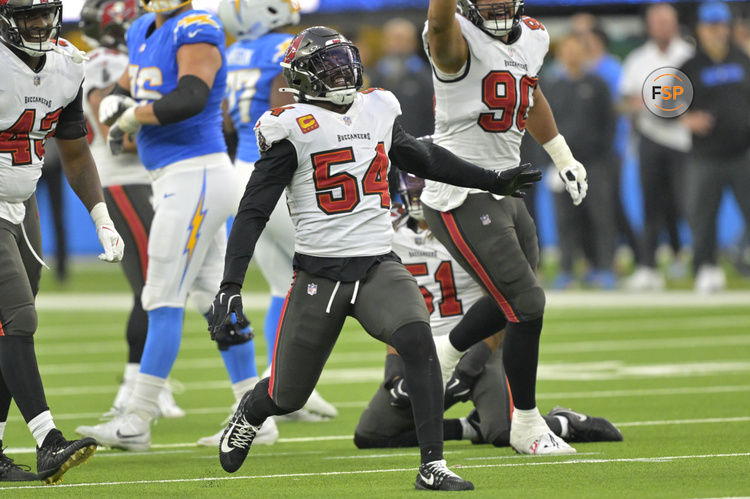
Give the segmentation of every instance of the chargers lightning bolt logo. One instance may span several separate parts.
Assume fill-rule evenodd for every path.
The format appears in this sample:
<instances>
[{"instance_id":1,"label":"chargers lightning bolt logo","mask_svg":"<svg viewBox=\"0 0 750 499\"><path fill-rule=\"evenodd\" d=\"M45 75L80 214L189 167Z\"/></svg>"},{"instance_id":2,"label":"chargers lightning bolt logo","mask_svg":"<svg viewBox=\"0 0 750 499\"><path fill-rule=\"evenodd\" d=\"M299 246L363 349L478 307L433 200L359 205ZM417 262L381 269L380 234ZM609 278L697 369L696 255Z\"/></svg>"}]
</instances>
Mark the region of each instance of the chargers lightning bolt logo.
<instances>
[{"instance_id":1,"label":"chargers lightning bolt logo","mask_svg":"<svg viewBox=\"0 0 750 499\"><path fill-rule=\"evenodd\" d=\"M198 240L200 236L200 231L207 211L204 207L205 203L206 187L206 171L204 170L203 175L203 179L201 191L199 199L188 229L189 235L183 254L187 254L187 258L180 284L180 289L185 278L186 273L188 269Z\"/></svg>"}]
</instances>

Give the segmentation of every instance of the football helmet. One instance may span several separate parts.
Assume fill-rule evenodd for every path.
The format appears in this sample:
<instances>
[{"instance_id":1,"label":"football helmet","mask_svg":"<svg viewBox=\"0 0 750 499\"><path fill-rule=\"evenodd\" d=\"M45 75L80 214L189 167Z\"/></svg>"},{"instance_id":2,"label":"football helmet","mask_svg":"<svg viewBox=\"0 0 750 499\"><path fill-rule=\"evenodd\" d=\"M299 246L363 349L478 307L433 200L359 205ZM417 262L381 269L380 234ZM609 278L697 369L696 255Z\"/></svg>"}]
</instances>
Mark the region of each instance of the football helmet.
<instances>
[{"instance_id":1,"label":"football helmet","mask_svg":"<svg viewBox=\"0 0 750 499\"><path fill-rule=\"evenodd\" d=\"M482 30L491 36L496 37L500 37L508 34L519 25L524 9L524 0L494 0L478 5L476 0L458 0L457 7L457 11Z\"/></svg>"},{"instance_id":2,"label":"football helmet","mask_svg":"<svg viewBox=\"0 0 750 499\"><path fill-rule=\"evenodd\" d=\"M300 20L300 7L297 0L220 0L218 8L218 14L226 31L234 37L240 39L256 39L274 29L288 25L298 24Z\"/></svg>"},{"instance_id":3,"label":"football helmet","mask_svg":"<svg viewBox=\"0 0 750 499\"><path fill-rule=\"evenodd\" d=\"M318 101L327 101L337 105L346 105L352 103L363 83L361 58L357 47L342 35L331 28L320 26L315 26L304 30L294 38L286 52L281 66L289 87L280 89L281 91L293 93L299 102Z\"/></svg>"},{"instance_id":4,"label":"football helmet","mask_svg":"<svg viewBox=\"0 0 750 499\"><path fill-rule=\"evenodd\" d=\"M0 0L0 39L8 45L20 50L32 56L41 56L46 52L51 51L62 28L62 0Z\"/></svg>"},{"instance_id":5,"label":"football helmet","mask_svg":"<svg viewBox=\"0 0 750 499\"><path fill-rule=\"evenodd\" d=\"M424 220L424 214L422 204L420 198L422 192L425 186L425 180L409 173L399 171L399 192L404 206L407 212L409 217L419 221Z\"/></svg>"},{"instance_id":6,"label":"football helmet","mask_svg":"<svg viewBox=\"0 0 750 499\"><path fill-rule=\"evenodd\" d=\"M147 11L159 13L169 13L184 6L189 4L192 0L141 0L143 6Z\"/></svg>"},{"instance_id":7,"label":"football helmet","mask_svg":"<svg viewBox=\"0 0 750 499\"><path fill-rule=\"evenodd\" d=\"M83 30L85 41L93 46L101 46L118 50L123 53L127 51L125 36L127 30L132 23L140 14L140 5L138 0L86 0L81 12L81 19L78 26Z\"/></svg>"}]
</instances>

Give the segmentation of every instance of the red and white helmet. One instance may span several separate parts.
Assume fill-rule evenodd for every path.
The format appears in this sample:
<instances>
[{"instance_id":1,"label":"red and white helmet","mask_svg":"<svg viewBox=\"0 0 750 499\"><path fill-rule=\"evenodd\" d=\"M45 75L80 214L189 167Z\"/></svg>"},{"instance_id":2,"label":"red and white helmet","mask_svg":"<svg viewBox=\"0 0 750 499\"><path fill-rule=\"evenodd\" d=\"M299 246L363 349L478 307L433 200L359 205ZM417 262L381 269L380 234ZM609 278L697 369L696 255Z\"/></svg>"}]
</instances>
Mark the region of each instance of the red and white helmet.
<instances>
[{"instance_id":1,"label":"red and white helmet","mask_svg":"<svg viewBox=\"0 0 750 499\"><path fill-rule=\"evenodd\" d=\"M297 0L219 0L218 14L226 31L236 38L241 39L255 39L274 29L289 25L299 24L300 18L300 7Z\"/></svg>"},{"instance_id":2,"label":"red and white helmet","mask_svg":"<svg viewBox=\"0 0 750 499\"><path fill-rule=\"evenodd\" d=\"M0 0L0 39L8 45L33 56L40 56L51 50L62 28L62 0Z\"/></svg>"}]
</instances>

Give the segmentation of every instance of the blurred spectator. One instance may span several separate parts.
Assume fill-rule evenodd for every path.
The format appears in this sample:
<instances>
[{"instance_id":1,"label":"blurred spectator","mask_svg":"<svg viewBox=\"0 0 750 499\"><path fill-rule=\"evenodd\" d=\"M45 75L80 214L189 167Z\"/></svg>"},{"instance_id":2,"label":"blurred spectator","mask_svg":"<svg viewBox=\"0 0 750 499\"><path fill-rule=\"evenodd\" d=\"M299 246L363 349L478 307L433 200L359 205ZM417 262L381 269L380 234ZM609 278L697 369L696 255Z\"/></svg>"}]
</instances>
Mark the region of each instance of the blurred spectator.
<instances>
[{"instance_id":1,"label":"blurred spectator","mask_svg":"<svg viewBox=\"0 0 750 499\"><path fill-rule=\"evenodd\" d=\"M750 57L730 41L731 14L728 6L720 1L700 4L698 12L697 36L699 43L698 52L681 67L694 86L694 98L690 109L680 120L692 131L693 148L689 163L687 193L688 216L694 238L694 269L696 273L695 290L702 292L718 291L726 286L726 279L722 269L717 266L716 219L723 192L726 187L731 187L745 219L746 227L750 221Z\"/></svg>"},{"instance_id":2,"label":"blurred spectator","mask_svg":"<svg viewBox=\"0 0 750 499\"><path fill-rule=\"evenodd\" d=\"M694 47L679 36L677 12L671 5L664 3L650 5L646 12L646 23L649 40L643 45L631 52L625 61L621 86L625 106L634 116L634 127L640 139L639 148L640 175L644 201L644 234L639 266L626 282L626 287L633 290L654 290L663 289L665 285L664 278L657 272L655 255L661 230L667 228L672 249L676 256L681 248L677 224L680 216L681 180L684 175L684 166L690 146L690 133L679 121L657 117L645 108L642 98L642 85L652 71L662 67L678 67L694 53Z\"/></svg>"},{"instance_id":3,"label":"blurred spectator","mask_svg":"<svg viewBox=\"0 0 750 499\"><path fill-rule=\"evenodd\" d=\"M64 220L65 207L64 202L64 183L62 165L55 141L47 141L45 145L45 156L40 181L47 186L52 214L54 228L56 251L56 262L54 269L57 280L62 283L66 281L68 276L68 250Z\"/></svg>"},{"instance_id":4,"label":"blurred spectator","mask_svg":"<svg viewBox=\"0 0 750 499\"><path fill-rule=\"evenodd\" d=\"M373 86L382 87L393 92L400 102L402 109L401 123L408 132L416 136L432 134L434 127L433 96L432 78L430 67L420 55L421 48L417 30L414 24L404 18L393 18L383 25L384 56L378 62L370 73Z\"/></svg>"},{"instance_id":5,"label":"blurred spectator","mask_svg":"<svg viewBox=\"0 0 750 499\"><path fill-rule=\"evenodd\" d=\"M594 22L586 31L575 31L583 37L588 53L588 63L590 71L597 75L607 83L613 102L619 102L621 98L620 91L620 84L622 76L622 65L617 57L608 52L609 38L603 28ZM623 236L638 262L640 255L639 242L625 213L620 191L621 167L624 162L627 149L627 142L629 131L629 125L626 117L622 116L617 118L614 140L613 170L612 194L615 210L616 230L617 234ZM586 238L584 242L587 250L592 246ZM587 25L579 21L577 30Z\"/></svg>"},{"instance_id":6,"label":"blurred spectator","mask_svg":"<svg viewBox=\"0 0 750 499\"><path fill-rule=\"evenodd\" d=\"M744 18L746 19L739 19L735 20L733 34L734 43L745 51L746 54L750 55L750 19Z\"/></svg>"},{"instance_id":7,"label":"blurred spectator","mask_svg":"<svg viewBox=\"0 0 750 499\"><path fill-rule=\"evenodd\" d=\"M596 75L589 73L586 66L587 56L586 49L580 36L572 34L565 37L558 43L556 54L562 70L562 76L545 87L545 93L557 121L557 126L566 139L574 155L586 166L589 185L588 198L579 206L571 205L565 191L556 193L555 200L561 256L561 273L554 285L559 288L568 287L573 281L573 264L578 250L583 248L584 232L589 233L593 244L593 254L589 259L590 266L594 269L589 283L602 288L613 288L615 284L613 266L615 230L614 207L612 196L613 152L612 148L616 117L614 107L606 82Z\"/></svg>"}]
</instances>

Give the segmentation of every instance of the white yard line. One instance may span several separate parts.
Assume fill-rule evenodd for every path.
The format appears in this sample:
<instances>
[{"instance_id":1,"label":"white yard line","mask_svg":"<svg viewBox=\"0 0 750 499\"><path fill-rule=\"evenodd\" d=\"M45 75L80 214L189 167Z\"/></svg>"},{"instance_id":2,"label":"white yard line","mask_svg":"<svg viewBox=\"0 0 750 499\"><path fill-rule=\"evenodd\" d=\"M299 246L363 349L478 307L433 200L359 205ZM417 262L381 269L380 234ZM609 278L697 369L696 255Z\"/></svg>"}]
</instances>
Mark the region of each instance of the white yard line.
<instances>
[{"instance_id":1,"label":"white yard line","mask_svg":"<svg viewBox=\"0 0 750 499\"><path fill-rule=\"evenodd\" d=\"M715 418L689 419L671 420L638 421L630 422L613 422L617 427L659 426L681 424L713 424L738 423L750 421L750 416L737 416L739 417ZM339 441L352 440L354 435L323 435L325 436L302 437L280 438L277 443L306 443L330 441ZM152 444L151 448L159 450L164 449L179 449L190 448L197 449L199 448L195 442L185 442L181 443ZM8 448L5 450L6 454L27 454L36 452L36 447L20 447L18 448ZM114 455L127 456L141 454L146 456L157 454L152 452L134 453L115 451ZM106 449L102 452L109 452Z\"/></svg>"},{"instance_id":2,"label":"white yard line","mask_svg":"<svg viewBox=\"0 0 750 499\"><path fill-rule=\"evenodd\" d=\"M697 294L689 291L674 291L659 293L636 293L589 291L546 291L546 308L552 309L568 310L586 308L662 308L666 307L685 308L709 308L713 307L750 305L750 291L730 291L708 295ZM45 293L43 289L36 301L38 309L44 311L111 310L128 311L132 306L132 296L126 293ZM262 293L243 293L243 303L248 310L263 310L268 306L270 294Z\"/></svg>"},{"instance_id":3,"label":"white yard line","mask_svg":"<svg viewBox=\"0 0 750 499\"><path fill-rule=\"evenodd\" d=\"M327 476L331 477L380 473L391 473L414 472L417 468L411 467L407 468L383 469L369 469L346 471L294 473L263 475L228 476L189 478L108 482L95 482L57 485L53 489L70 488L103 487L117 486L208 482L215 481L248 480L283 478L317 478ZM666 463L681 460L715 459L745 457L750 456L750 452L746 453L709 454L691 455L663 456L605 459L578 459L574 458L557 461L530 461L534 457L529 457L529 462L483 464L461 466L461 469L469 469L538 466L622 463ZM0 487L0 490L12 490L45 489L49 490L48 486L36 485L37 486Z\"/></svg>"}]
</instances>

